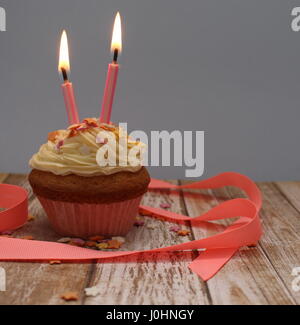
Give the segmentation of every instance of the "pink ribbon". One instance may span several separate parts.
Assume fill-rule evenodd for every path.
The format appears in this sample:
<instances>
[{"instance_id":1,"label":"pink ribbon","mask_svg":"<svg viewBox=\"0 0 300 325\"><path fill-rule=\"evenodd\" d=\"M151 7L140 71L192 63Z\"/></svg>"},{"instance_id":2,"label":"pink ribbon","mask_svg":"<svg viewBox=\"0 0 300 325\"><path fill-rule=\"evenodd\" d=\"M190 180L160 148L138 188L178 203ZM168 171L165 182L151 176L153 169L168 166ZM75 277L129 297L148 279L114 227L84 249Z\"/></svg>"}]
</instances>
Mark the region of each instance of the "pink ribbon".
<instances>
[{"instance_id":1,"label":"pink ribbon","mask_svg":"<svg viewBox=\"0 0 300 325\"><path fill-rule=\"evenodd\" d=\"M200 276L205 281L209 279L217 273L220 269L235 253L240 247L254 245L258 242L262 234L259 212L262 204L261 194L254 182L244 175L232 172L227 172L205 180L196 182L190 184L178 186L160 180L152 179L148 190L157 189L171 189L175 190L184 189L199 189L218 188L226 186L234 186L243 190L248 198L240 198L229 200L218 205L202 215L193 218L157 208L146 206L141 206L140 209L142 213L152 216L157 216L169 221L191 221L193 226L196 227L204 221L211 221L238 217L239 219L229 226L222 232L210 237L170 246L144 251L123 251L111 252L99 251L53 242L23 240L23 239L0 237L0 260L5 261L40 261L51 260L70 261L77 262L81 261L98 260L99 263L104 259L110 258L123 257L122 261L130 260L129 256L140 254L206 249L203 251L199 252L199 256L190 263L189 268ZM0 218L0 228L3 221Z\"/></svg>"}]
</instances>

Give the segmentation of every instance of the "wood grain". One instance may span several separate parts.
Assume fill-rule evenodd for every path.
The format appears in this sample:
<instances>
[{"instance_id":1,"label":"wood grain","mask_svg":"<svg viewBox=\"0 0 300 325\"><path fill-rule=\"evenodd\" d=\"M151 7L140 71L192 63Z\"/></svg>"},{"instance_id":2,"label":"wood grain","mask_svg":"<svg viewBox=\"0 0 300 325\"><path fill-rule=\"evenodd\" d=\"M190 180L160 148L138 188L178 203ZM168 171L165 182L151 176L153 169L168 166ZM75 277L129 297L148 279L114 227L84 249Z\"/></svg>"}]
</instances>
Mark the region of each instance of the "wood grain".
<instances>
[{"instance_id":1,"label":"wood grain","mask_svg":"<svg viewBox=\"0 0 300 325\"><path fill-rule=\"evenodd\" d=\"M8 176L8 174L0 173L0 183L4 182L4 181Z\"/></svg>"},{"instance_id":2,"label":"wood grain","mask_svg":"<svg viewBox=\"0 0 300 325\"><path fill-rule=\"evenodd\" d=\"M292 290L291 281L292 283L293 278L291 274L293 267L300 266L300 255L299 226L300 214L280 192L276 186L272 183L257 183L263 195L263 206L260 214L262 222L264 234L260 241L259 248L265 255L267 259L275 270L279 279L280 279L285 287L285 292L293 301L295 303L299 304L300 295ZM230 188L229 193L230 197L243 196L245 195L239 190L235 188Z\"/></svg>"},{"instance_id":3,"label":"wood grain","mask_svg":"<svg viewBox=\"0 0 300 325\"><path fill-rule=\"evenodd\" d=\"M189 304L209 304L209 298L206 285L193 273L187 267L194 257L192 253L188 253L183 260L181 254L166 254L167 259L164 261L161 255L157 254L152 254L150 263L146 261L141 255L138 260L131 263L117 263L97 264L89 286L97 286L102 294L95 297L87 297L84 304L180 304L184 305ZM192 239L187 237L180 237L169 229L173 224L156 220L151 218L145 218L146 223L144 227L133 229L126 238L125 250L135 250L155 248L185 242ZM146 194L143 200L143 204L159 207L161 203L170 203L172 211L180 213L185 213L182 198L177 192L172 194L168 191L153 191ZM184 229L190 229L187 224Z\"/></svg>"},{"instance_id":4,"label":"wood grain","mask_svg":"<svg viewBox=\"0 0 300 325\"><path fill-rule=\"evenodd\" d=\"M80 300L75 302L68 302L68 304L80 304L84 297L83 291L89 278L92 267L90 264L71 264L51 265L47 263L30 263L8 262L0 262L0 266L4 268L6 272L6 292L0 292L0 304L8 305L15 304L66 304L60 297L62 294L69 291L75 291L80 293ZM29 193L29 213L37 218L33 221L28 223L20 229L14 232L14 237L20 237L34 234L35 239L51 240L55 241L60 238L50 227L47 221L45 214L38 201L34 196L28 183L26 175L10 175L5 180L6 183L19 185L25 188Z\"/></svg>"},{"instance_id":5,"label":"wood grain","mask_svg":"<svg viewBox=\"0 0 300 325\"><path fill-rule=\"evenodd\" d=\"M205 283L187 268L188 264L197 256L197 252L154 254L150 256L146 253L132 258L131 263L125 263L121 260L110 260L97 264L72 264L50 265L46 263L28 263L0 262L0 266L6 270L7 280L7 292L0 292L0 304L165 304L178 304L182 305L193 304L300 304L300 295L292 290L291 283L294 278L291 274L292 268L300 265L300 182L278 182L274 183L258 183L264 198L261 214L264 235L257 247L241 249L223 268L215 277ZM191 227L189 221L181 228L191 230L191 236L181 237L169 230L173 224L146 217L144 217L145 225L141 227L134 227L126 238L126 242L122 250L144 250L179 243L212 235L223 230L230 222L222 220L216 223L202 223L200 227ZM164 191L155 191L147 193L143 200L143 204L159 207L161 203L169 203L172 211L188 215L192 218L208 210L227 199L245 196L235 187L217 190L176 192ZM35 239L55 241L60 237L50 227L44 212L31 190L25 175L13 174L0 174L0 182L23 186L29 193L29 212L37 218L13 233L15 238L33 234ZM78 291L80 299L74 302L65 302L59 297L67 291ZM84 288L97 286L100 294L95 297L89 297L84 294Z\"/></svg>"},{"instance_id":6,"label":"wood grain","mask_svg":"<svg viewBox=\"0 0 300 325\"><path fill-rule=\"evenodd\" d=\"M272 265L260 248L245 248L236 254L223 268L220 272L207 283L213 304L268 304L272 303L277 304L293 304L294 300L291 296ZM235 197L239 197L239 195L231 196L227 189L216 190L185 192L184 199L189 215L192 217L202 214L211 208L228 199ZM201 228L193 227L194 236L198 239L210 236L223 229L232 222L228 220L220 220L215 227L204 225Z\"/></svg>"}]
</instances>

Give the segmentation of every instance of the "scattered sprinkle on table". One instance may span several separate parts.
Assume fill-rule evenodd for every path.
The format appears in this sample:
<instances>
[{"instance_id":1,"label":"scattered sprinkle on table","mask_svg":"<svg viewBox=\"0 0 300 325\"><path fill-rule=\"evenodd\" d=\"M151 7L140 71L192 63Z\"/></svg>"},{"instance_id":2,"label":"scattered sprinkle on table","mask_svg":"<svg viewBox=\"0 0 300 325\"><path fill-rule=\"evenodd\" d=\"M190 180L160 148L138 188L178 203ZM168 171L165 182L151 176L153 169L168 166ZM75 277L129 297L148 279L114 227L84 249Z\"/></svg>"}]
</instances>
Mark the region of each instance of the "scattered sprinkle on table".
<instances>
[{"instance_id":1,"label":"scattered sprinkle on table","mask_svg":"<svg viewBox=\"0 0 300 325\"><path fill-rule=\"evenodd\" d=\"M134 226L138 227L143 226L144 226L145 222L141 220L137 220L134 224Z\"/></svg>"},{"instance_id":2,"label":"scattered sprinkle on table","mask_svg":"<svg viewBox=\"0 0 300 325\"><path fill-rule=\"evenodd\" d=\"M84 247L85 241L79 238L71 238L71 240L69 242L70 245L78 246L82 247L83 245Z\"/></svg>"},{"instance_id":3,"label":"scattered sprinkle on table","mask_svg":"<svg viewBox=\"0 0 300 325\"><path fill-rule=\"evenodd\" d=\"M27 221L30 221L28 222L33 221L35 220L35 216L31 215L28 215Z\"/></svg>"},{"instance_id":4,"label":"scattered sprinkle on table","mask_svg":"<svg viewBox=\"0 0 300 325\"><path fill-rule=\"evenodd\" d=\"M86 241L84 245L87 247L96 247L97 246L97 242L95 241Z\"/></svg>"},{"instance_id":5,"label":"scattered sprinkle on table","mask_svg":"<svg viewBox=\"0 0 300 325\"><path fill-rule=\"evenodd\" d=\"M97 248L101 250L102 249L107 249L108 247L108 243L102 242L104 243L101 243L97 244Z\"/></svg>"},{"instance_id":6,"label":"scattered sprinkle on table","mask_svg":"<svg viewBox=\"0 0 300 325\"><path fill-rule=\"evenodd\" d=\"M53 260L49 261L49 263L50 265L61 264L61 261L59 260Z\"/></svg>"},{"instance_id":7,"label":"scattered sprinkle on table","mask_svg":"<svg viewBox=\"0 0 300 325\"><path fill-rule=\"evenodd\" d=\"M92 236L88 238L90 241L100 241L105 239L105 237L104 236L96 235L94 236Z\"/></svg>"},{"instance_id":8,"label":"scattered sprinkle on table","mask_svg":"<svg viewBox=\"0 0 300 325\"><path fill-rule=\"evenodd\" d=\"M171 205L167 203L161 203L160 206L162 209L166 209L171 207Z\"/></svg>"},{"instance_id":9,"label":"scattered sprinkle on table","mask_svg":"<svg viewBox=\"0 0 300 325\"><path fill-rule=\"evenodd\" d=\"M171 226L170 229L171 233L172 232L178 233L181 229L180 227L175 225L176 226Z\"/></svg>"},{"instance_id":10,"label":"scattered sprinkle on table","mask_svg":"<svg viewBox=\"0 0 300 325\"><path fill-rule=\"evenodd\" d=\"M67 243L71 241L71 238L67 237L65 237L58 239L57 242L62 243Z\"/></svg>"},{"instance_id":11,"label":"scattered sprinkle on table","mask_svg":"<svg viewBox=\"0 0 300 325\"><path fill-rule=\"evenodd\" d=\"M13 233L13 231L9 230L1 232L1 235L8 236L12 235Z\"/></svg>"},{"instance_id":12,"label":"scattered sprinkle on table","mask_svg":"<svg viewBox=\"0 0 300 325\"><path fill-rule=\"evenodd\" d=\"M84 289L85 293L86 296L90 296L94 297L100 294L101 292L101 288L96 286L92 286L94 287L86 288Z\"/></svg>"},{"instance_id":13,"label":"scattered sprinkle on table","mask_svg":"<svg viewBox=\"0 0 300 325\"><path fill-rule=\"evenodd\" d=\"M25 236L23 236L19 239L30 240L34 240L34 237L29 235Z\"/></svg>"},{"instance_id":14,"label":"scattered sprinkle on table","mask_svg":"<svg viewBox=\"0 0 300 325\"><path fill-rule=\"evenodd\" d=\"M190 231L186 230L180 230L176 233L180 236L186 236L190 234Z\"/></svg>"},{"instance_id":15,"label":"scattered sprinkle on table","mask_svg":"<svg viewBox=\"0 0 300 325\"><path fill-rule=\"evenodd\" d=\"M107 248L110 249L117 249L121 247L122 245L122 243L120 241L116 240L110 240L107 242L108 246Z\"/></svg>"},{"instance_id":16,"label":"scattered sprinkle on table","mask_svg":"<svg viewBox=\"0 0 300 325\"><path fill-rule=\"evenodd\" d=\"M62 296L61 294L61 299L65 300L66 301L77 301L79 299L78 294L77 292L68 292L64 293Z\"/></svg>"},{"instance_id":17,"label":"scattered sprinkle on table","mask_svg":"<svg viewBox=\"0 0 300 325\"><path fill-rule=\"evenodd\" d=\"M112 240L114 240L118 241L122 243L125 243L125 238L120 236L115 236L117 237L112 237Z\"/></svg>"}]
</instances>

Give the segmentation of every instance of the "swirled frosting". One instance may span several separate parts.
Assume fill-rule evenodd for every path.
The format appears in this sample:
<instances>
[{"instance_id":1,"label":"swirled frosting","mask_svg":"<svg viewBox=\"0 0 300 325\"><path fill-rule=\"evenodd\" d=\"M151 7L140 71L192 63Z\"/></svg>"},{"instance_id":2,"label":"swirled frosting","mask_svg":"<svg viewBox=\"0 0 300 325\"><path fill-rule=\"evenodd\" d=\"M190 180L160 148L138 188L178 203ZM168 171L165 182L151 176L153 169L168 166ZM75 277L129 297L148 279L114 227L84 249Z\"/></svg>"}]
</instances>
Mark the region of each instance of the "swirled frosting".
<instances>
[{"instance_id":1,"label":"swirled frosting","mask_svg":"<svg viewBox=\"0 0 300 325\"><path fill-rule=\"evenodd\" d=\"M129 137L125 131L120 127L110 124L100 123L96 118L87 118L82 123L70 126L67 130L59 130L49 133L48 138L48 142L42 145L37 153L32 156L29 163L30 167L34 169L51 172L57 175L65 175L74 174L82 176L87 176L108 175L122 171L137 172L141 167L141 154L145 148L144 144ZM137 162L133 164L129 162L129 151L135 147ZM105 159L109 153L115 160L115 165L108 164ZM116 139L114 148L112 148L112 142L108 139L112 137ZM103 156L99 155L99 149L103 149Z\"/></svg>"}]
</instances>

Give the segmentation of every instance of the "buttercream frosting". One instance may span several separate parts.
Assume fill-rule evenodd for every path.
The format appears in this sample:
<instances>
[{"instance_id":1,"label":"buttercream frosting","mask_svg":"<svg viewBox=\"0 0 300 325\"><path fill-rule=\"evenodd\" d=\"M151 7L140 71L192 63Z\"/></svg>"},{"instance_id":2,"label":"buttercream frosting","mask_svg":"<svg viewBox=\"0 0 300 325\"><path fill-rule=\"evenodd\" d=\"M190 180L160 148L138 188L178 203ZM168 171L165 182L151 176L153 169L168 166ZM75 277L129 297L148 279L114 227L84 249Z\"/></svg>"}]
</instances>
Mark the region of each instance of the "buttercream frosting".
<instances>
[{"instance_id":1,"label":"buttercream frosting","mask_svg":"<svg viewBox=\"0 0 300 325\"><path fill-rule=\"evenodd\" d=\"M87 176L108 175L122 171L136 172L142 167L141 158L142 153L145 149L145 145L141 142L133 139L128 136L124 129L115 125L100 123L96 118L87 118L82 123L70 126L67 130L59 130L49 133L47 143L43 144L37 153L32 156L29 163L30 167L34 169L51 172L57 175L65 175L74 174L82 176ZM99 148L104 152L109 152L115 162L114 166L106 164L104 156L99 155ZM138 152L135 164L130 163L130 159L128 159L129 153L135 146L134 153ZM110 138L116 138L114 149L113 142Z\"/></svg>"}]
</instances>

